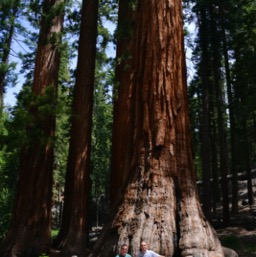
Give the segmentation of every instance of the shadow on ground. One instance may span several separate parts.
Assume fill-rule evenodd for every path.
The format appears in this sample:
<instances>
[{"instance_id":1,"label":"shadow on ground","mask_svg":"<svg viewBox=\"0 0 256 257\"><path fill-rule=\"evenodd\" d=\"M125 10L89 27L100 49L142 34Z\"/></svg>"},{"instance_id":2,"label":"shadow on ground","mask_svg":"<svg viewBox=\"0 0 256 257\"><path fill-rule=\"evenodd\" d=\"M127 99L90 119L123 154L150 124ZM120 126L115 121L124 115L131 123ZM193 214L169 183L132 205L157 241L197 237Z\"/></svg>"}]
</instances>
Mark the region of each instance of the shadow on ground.
<instances>
[{"instance_id":1,"label":"shadow on ground","mask_svg":"<svg viewBox=\"0 0 256 257\"><path fill-rule=\"evenodd\" d=\"M255 209L256 211L256 206L253 208L249 206L244 206L240 209L238 214L231 217L230 225L228 227L220 229L216 229L223 246L230 248L234 250L238 253L239 257L256 257L256 214Z\"/></svg>"}]
</instances>

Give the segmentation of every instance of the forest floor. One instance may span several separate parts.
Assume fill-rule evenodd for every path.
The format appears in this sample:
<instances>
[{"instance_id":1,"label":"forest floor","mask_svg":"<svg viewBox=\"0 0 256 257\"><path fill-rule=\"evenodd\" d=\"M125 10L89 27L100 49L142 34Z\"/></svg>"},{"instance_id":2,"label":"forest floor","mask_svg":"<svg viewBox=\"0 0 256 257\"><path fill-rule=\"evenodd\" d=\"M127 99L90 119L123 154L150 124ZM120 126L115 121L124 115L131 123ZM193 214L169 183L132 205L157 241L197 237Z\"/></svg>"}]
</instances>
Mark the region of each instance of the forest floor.
<instances>
[{"instance_id":1,"label":"forest floor","mask_svg":"<svg viewBox=\"0 0 256 257\"><path fill-rule=\"evenodd\" d=\"M230 221L229 226L224 228L220 228L219 225L214 226L218 235L223 246L230 248L234 250L238 253L239 257L256 257L256 203L252 206L248 205L247 194L247 182L248 181L244 180L239 182L239 208L237 214L230 214ZM256 201L256 178L255 174L252 180L254 196L254 200ZM230 197L231 199L231 192ZM221 211L221 209L218 210Z\"/></svg>"},{"instance_id":2,"label":"forest floor","mask_svg":"<svg viewBox=\"0 0 256 257\"><path fill-rule=\"evenodd\" d=\"M236 251L239 257L256 257L256 206L253 208L247 205L240 208L238 214L231 216L230 223L228 227L222 228L216 228L216 231L223 246L230 248Z\"/></svg>"}]
</instances>

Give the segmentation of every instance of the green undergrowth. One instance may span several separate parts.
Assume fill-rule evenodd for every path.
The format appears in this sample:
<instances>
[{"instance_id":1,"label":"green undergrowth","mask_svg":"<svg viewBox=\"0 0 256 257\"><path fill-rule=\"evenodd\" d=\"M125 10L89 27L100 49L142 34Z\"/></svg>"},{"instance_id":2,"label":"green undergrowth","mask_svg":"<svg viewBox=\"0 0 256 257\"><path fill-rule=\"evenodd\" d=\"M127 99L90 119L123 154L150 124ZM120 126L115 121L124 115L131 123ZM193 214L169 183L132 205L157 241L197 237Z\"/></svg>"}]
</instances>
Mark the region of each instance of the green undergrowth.
<instances>
[{"instance_id":1,"label":"green undergrowth","mask_svg":"<svg viewBox=\"0 0 256 257\"><path fill-rule=\"evenodd\" d=\"M225 236L221 238L221 242L223 246L230 248L235 250L240 248L241 247L240 245L239 238L234 235L228 235L230 236Z\"/></svg>"},{"instance_id":2,"label":"green undergrowth","mask_svg":"<svg viewBox=\"0 0 256 257\"><path fill-rule=\"evenodd\" d=\"M52 239L56 238L59 232L59 229L52 229L51 231L51 235Z\"/></svg>"},{"instance_id":3,"label":"green undergrowth","mask_svg":"<svg viewBox=\"0 0 256 257\"><path fill-rule=\"evenodd\" d=\"M256 255L256 245L254 241L255 239L252 237L240 237L233 235L230 235L226 236L222 236L220 239L223 246L230 248L234 250L238 253L239 253L243 256L248 256L246 255L247 253L249 257L251 253L253 256Z\"/></svg>"}]
</instances>

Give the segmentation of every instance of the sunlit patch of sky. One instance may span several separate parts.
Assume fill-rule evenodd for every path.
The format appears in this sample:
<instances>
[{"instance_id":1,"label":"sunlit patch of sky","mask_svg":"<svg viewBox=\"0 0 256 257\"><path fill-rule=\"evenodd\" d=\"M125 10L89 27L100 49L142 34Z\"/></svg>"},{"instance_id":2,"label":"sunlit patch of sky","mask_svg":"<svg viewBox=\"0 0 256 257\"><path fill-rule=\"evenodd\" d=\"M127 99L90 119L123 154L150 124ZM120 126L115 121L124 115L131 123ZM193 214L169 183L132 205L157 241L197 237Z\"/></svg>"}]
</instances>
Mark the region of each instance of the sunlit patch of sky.
<instances>
[{"instance_id":1,"label":"sunlit patch of sky","mask_svg":"<svg viewBox=\"0 0 256 257\"><path fill-rule=\"evenodd\" d=\"M17 76L17 83L14 85L10 86L5 89L6 91L4 95L4 102L5 106L9 107L10 106L14 106L16 102L16 99L17 95L21 89L23 84L25 80L24 75L25 74L21 73L21 69L22 63L19 54L25 54L30 52L29 46L24 42L29 39L24 35L22 35L17 32L15 32L13 38L11 46L10 56L9 59L9 63L16 63L16 67L14 71ZM21 16L17 21L17 23L21 23L24 27L28 28L29 27L30 31L36 32L34 31L36 30L30 27L28 21L24 20Z\"/></svg>"}]
</instances>

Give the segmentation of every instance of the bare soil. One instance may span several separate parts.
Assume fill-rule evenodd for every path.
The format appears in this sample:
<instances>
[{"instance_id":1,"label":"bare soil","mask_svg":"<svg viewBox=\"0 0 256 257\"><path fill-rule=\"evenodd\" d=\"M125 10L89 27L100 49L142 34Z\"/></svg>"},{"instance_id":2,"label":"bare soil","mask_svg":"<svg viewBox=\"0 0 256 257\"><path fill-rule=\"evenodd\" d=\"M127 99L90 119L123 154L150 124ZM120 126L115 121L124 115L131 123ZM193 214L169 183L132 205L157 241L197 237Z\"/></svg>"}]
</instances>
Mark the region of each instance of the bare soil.
<instances>
[{"instance_id":1,"label":"bare soil","mask_svg":"<svg viewBox=\"0 0 256 257\"><path fill-rule=\"evenodd\" d=\"M241 205L239 209L239 213L231 216L230 223L228 227L223 228L219 228L216 225L216 231L218 234L223 246L230 248L234 250L238 253L239 257L256 257L256 205L252 206L246 205Z\"/></svg>"},{"instance_id":2,"label":"bare soil","mask_svg":"<svg viewBox=\"0 0 256 257\"><path fill-rule=\"evenodd\" d=\"M229 226L225 228L217 229L216 230L222 243L222 245L230 248L234 250L238 253L239 257L256 257L256 205L254 208L247 206L244 209L240 210L238 214L232 216L231 221Z\"/></svg>"},{"instance_id":3,"label":"bare soil","mask_svg":"<svg viewBox=\"0 0 256 257\"><path fill-rule=\"evenodd\" d=\"M240 180L238 182L238 191L239 205L239 209L237 214L230 214L230 224L226 227L222 227L220 222L213 221L213 225L220 239L223 246L230 248L234 250L238 253L239 257L256 257L256 172L255 169L252 173L252 181L254 200L254 205L250 206L248 203L247 184L246 176L240 176ZM231 188L231 182L230 180L229 197L231 202L232 195ZM220 218L222 211L220 205L217 211Z\"/></svg>"}]
</instances>

